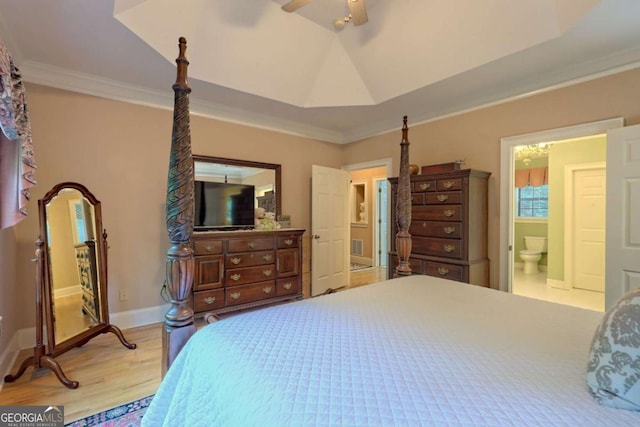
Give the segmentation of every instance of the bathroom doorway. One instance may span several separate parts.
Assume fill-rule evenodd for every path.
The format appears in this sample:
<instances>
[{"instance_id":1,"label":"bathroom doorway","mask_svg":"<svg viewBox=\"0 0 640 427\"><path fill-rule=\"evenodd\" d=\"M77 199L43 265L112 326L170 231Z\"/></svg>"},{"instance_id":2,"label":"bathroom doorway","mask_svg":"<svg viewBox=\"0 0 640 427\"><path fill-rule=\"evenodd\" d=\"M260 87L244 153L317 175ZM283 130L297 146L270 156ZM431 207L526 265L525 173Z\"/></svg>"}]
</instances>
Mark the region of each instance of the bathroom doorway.
<instances>
[{"instance_id":1,"label":"bathroom doorway","mask_svg":"<svg viewBox=\"0 0 640 427\"><path fill-rule=\"evenodd\" d=\"M576 235L575 223L577 212L584 210L573 203L600 203L604 196L599 194L594 200L587 198L581 202L576 201L575 171L589 170L595 162L606 167L606 130L622 126L621 118L516 137L502 139L502 169L501 190L502 200L509 201L502 207L501 229L509 238L506 244L501 244L501 289L525 296L602 311L604 310L604 292L575 283L578 272L576 263L585 259L585 252L594 249ZM524 160L516 157L517 147L550 143L551 149L547 150L548 184L548 209L547 218L519 219L516 215L517 194L515 181L517 162ZM523 247L523 234L538 236L546 234L548 240L547 253L542 256L535 274L524 274L519 254ZM599 262L594 262L586 268L587 276L600 275ZM589 187L600 178L579 177L586 180L585 186ZM595 239L604 241L604 224L601 232ZM528 163L536 168L541 166L529 158ZM599 218L595 216L583 220L589 222ZM604 256L600 256L600 260L604 272Z\"/></svg>"}]
</instances>

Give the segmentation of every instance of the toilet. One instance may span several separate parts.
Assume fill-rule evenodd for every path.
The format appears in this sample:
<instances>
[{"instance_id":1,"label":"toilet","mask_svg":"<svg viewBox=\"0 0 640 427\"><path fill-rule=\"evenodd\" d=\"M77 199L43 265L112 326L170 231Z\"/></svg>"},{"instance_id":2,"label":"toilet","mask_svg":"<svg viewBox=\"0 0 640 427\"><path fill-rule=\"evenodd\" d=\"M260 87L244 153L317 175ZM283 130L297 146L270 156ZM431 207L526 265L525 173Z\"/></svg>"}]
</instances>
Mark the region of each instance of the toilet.
<instances>
[{"instance_id":1,"label":"toilet","mask_svg":"<svg viewBox=\"0 0 640 427\"><path fill-rule=\"evenodd\" d=\"M520 257L524 264L524 274L534 274L538 272L538 262L542 259L542 254L547 252L547 237L531 236L525 236L524 241L525 249L520 251Z\"/></svg>"}]
</instances>

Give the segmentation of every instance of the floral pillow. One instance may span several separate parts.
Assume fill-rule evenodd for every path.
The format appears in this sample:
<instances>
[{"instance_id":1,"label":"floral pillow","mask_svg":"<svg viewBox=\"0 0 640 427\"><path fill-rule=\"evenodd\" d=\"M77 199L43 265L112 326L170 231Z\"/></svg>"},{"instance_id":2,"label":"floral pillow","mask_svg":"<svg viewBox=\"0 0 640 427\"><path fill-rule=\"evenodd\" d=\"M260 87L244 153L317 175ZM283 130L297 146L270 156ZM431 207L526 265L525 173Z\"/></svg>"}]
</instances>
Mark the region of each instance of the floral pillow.
<instances>
[{"instance_id":1,"label":"floral pillow","mask_svg":"<svg viewBox=\"0 0 640 427\"><path fill-rule=\"evenodd\" d=\"M591 348L587 371L587 384L590 391L600 404L612 407L630 410L640 411L640 287L629 292L613 307L605 314L595 333Z\"/></svg>"}]
</instances>

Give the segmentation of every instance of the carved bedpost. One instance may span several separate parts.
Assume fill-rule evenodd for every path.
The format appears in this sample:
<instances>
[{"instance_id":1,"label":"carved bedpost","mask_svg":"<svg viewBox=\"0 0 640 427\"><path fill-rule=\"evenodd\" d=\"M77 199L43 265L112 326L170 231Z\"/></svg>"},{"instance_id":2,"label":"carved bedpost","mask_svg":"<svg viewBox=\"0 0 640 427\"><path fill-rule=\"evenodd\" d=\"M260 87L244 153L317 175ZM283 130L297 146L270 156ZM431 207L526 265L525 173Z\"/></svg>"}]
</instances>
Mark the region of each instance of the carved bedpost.
<instances>
[{"instance_id":1,"label":"carved bedpost","mask_svg":"<svg viewBox=\"0 0 640 427\"><path fill-rule=\"evenodd\" d=\"M409 144L408 137L407 116L403 116L403 121L400 166L396 202L396 209L397 225L398 231L396 235L396 247L399 260L399 264L396 268L396 274L400 276L405 275L411 275L411 268L409 264L409 259L411 252L412 245L411 236L408 230L411 222L411 188L409 168Z\"/></svg>"},{"instance_id":2,"label":"carved bedpost","mask_svg":"<svg viewBox=\"0 0 640 427\"><path fill-rule=\"evenodd\" d=\"M189 63L185 56L186 46L186 38L179 37L179 55L177 59L177 78L173 88L175 94L172 139L168 177L166 218L167 230L171 244L166 256L166 285L170 298L171 306L165 316L163 332L163 350L162 375L164 375L186 342L196 331L193 312L188 302L193 283L194 269L194 255L190 244L194 220L194 175L190 136L189 99L190 88L187 82L187 68Z\"/></svg>"}]
</instances>

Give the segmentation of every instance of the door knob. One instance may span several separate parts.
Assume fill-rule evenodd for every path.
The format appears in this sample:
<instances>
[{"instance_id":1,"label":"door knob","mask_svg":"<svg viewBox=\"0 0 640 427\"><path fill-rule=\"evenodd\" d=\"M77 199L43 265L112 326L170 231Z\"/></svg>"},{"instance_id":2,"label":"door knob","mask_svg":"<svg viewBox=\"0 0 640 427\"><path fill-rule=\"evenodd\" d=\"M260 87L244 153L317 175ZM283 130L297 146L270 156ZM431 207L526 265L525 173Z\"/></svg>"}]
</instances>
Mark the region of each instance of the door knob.
<instances>
[{"instance_id":1,"label":"door knob","mask_svg":"<svg viewBox=\"0 0 640 427\"><path fill-rule=\"evenodd\" d=\"M320 236L316 234L313 234L312 237L314 239L320 239Z\"/></svg>"}]
</instances>

